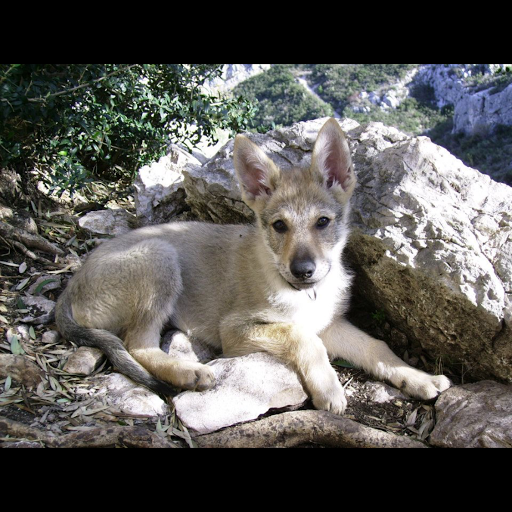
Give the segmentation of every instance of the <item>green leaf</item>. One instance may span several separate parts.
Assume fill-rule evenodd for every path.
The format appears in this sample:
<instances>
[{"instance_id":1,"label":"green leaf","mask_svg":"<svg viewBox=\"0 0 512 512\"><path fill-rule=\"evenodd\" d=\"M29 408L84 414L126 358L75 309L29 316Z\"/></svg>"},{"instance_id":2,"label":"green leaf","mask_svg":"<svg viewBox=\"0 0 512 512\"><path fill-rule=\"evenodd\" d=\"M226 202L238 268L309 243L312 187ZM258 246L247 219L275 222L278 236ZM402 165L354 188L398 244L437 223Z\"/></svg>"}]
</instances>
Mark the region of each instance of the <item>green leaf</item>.
<instances>
[{"instance_id":1,"label":"green leaf","mask_svg":"<svg viewBox=\"0 0 512 512\"><path fill-rule=\"evenodd\" d=\"M25 352L19 342L18 336L16 334L12 334L10 338L10 347L12 354L17 355L21 355L25 354Z\"/></svg>"},{"instance_id":2,"label":"green leaf","mask_svg":"<svg viewBox=\"0 0 512 512\"><path fill-rule=\"evenodd\" d=\"M332 363L333 364L340 367L349 368L354 368L356 367L347 361L342 359L335 359L337 360L333 360Z\"/></svg>"},{"instance_id":3,"label":"green leaf","mask_svg":"<svg viewBox=\"0 0 512 512\"><path fill-rule=\"evenodd\" d=\"M34 294L37 295L38 295L47 284L57 281L56 279L45 279L47 280L43 280L36 288Z\"/></svg>"},{"instance_id":4,"label":"green leaf","mask_svg":"<svg viewBox=\"0 0 512 512\"><path fill-rule=\"evenodd\" d=\"M11 385L11 378L9 374L6 378L4 385L4 391L8 391L10 389Z\"/></svg>"}]
</instances>

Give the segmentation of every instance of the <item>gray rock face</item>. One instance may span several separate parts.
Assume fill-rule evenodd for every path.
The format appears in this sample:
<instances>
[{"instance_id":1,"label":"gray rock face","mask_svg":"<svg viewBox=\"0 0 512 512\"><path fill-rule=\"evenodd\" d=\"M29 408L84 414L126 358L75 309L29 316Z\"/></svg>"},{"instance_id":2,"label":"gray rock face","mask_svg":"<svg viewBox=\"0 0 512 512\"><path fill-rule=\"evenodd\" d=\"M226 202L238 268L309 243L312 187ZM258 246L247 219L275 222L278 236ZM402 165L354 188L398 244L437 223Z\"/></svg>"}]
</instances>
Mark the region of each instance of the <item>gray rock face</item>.
<instances>
[{"instance_id":1,"label":"gray rock face","mask_svg":"<svg viewBox=\"0 0 512 512\"><path fill-rule=\"evenodd\" d=\"M207 84L207 88L215 91L225 92L232 89L241 82L249 78L269 69L271 65L269 64L225 64L222 71L222 76L209 81Z\"/></svg>"},{"instance_id":2,"label":"gray rock face","mask_svg":"<svg viewBox=\"0 0 512 512\"><path fill-rule=\"evenodd\" d=\"M445 150L424 137L406 138L376 122L349 132L354 142L354 158L359 184L355 194L353 219L355 228L347 253L358 274L360 291L371 297L398 327L432 353L451 357L464 362L473 376L512 379L511 291L512 287L512 189L506 185L493 182L489 177L465 166Z\"/></svg>"},{"instance_id":3,"label":"gray rock face","mask_svg":"<svg viewBox=\"0 0 512 512\"><path fill-rule=\"evenodd\" d=\"M469 135L488 131L498 124L512 125L512 85L497 93L491 88L476 92L468 87L465 79L476 71L480 72L483 65L487 74L493 73L496 69L508 66L503 64L486 65L458 64L430 64L421 67L416 78L420 81L428 84L433 87L439 107L449 104L454 104L453 132L464 132Z\"/></svg>"},{"instance_id":4,"label":"gray rock face","mask_svg":"<svg viewBox=\"0 0 512 512\"><path fill-rule=\"evenodd\" d=\"M500 92L494 93L491 88L472 94L467 94L456 105L454 111L454 131L462 131L468 134L486 133L499 124L508 125L512 125L512 84Z\"/></svg>"},{"instance_id":5,"label":"gray rock face","mask_svg":"<svg viewBox=\"0 0 512 512\"><path fill-rule=\"evenodd\" d=\"M444 392L436 402L437 423L430 437L431 444L435 446L454 448L471 448L475 447L496 448L512 448L512 386L489 381L482 381L476 383L453 387Z\"/></svg>"}]
</instances>

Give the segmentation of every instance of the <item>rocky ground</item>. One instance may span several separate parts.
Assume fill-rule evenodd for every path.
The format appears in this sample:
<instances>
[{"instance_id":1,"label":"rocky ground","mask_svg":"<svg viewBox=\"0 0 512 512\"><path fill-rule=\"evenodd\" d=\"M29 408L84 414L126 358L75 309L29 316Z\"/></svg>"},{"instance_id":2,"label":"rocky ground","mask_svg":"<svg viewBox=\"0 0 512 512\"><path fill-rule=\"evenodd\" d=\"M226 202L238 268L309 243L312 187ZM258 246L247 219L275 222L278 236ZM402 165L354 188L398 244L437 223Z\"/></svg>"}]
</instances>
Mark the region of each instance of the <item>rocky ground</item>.
<instances>
[{"instance_id":1,"label":"rocky ground","mask_svg":"<svg viewBox=\"0 0 512 512\"><path fill-rule=\"evenodd\" d=\"M116 372L104 357L88 377L66 372L66 363L76 350L75 346L57 335L51 314L51 308L76 266L79 258L87 253L96 243L92 235L78 226L77 218L72 215L61 216L31 213L44 238L63 251L60 255L42 262L14 251L2 257L2 293L0 307L0 447L91 447L95 446L140 447L246 446L247 440L259 439L259 446L296 446L300 447L361 446L431 446L430 437L437 420L435 401L423 402L409 399L390 386L372 381L367 374L340 361L332 362L349 399L345 417L338 418L315 411L308 400L298 407L268 411L256 421L197 438L182 423L176 414L170 398L164 400L134 384ZM351 313L351 320L375 335L396 342L401 335L376 312L368 311L363 304L355 303ZM435 364L419 351L414 353L404 352L398 354L412 364L433 373ZM257 425L257 437L252 431L236 430ZM280 436L267 438L270 432L285 432ZM461 381L456 375L450 375L457 384ZM219 440L215 435L224 434Z\"/></svg>"},{"instance_id":2,"label":"rocky ground","mask_svg":"<svg viewBox=\"0 0 512 512\"><path fill-rule=\"evenodd\" d=\"M0 319L0 441L3 446L125 446L129 447L246 446L336 446L340 447L427 446L512 446L510 415L512 396L510 380L510 225L510 190L469 169L425 138L410 138L377 122L364 127L347 120L344 124L353 152L360 185L354 203L354 221L357 227L347 248L347 261L356 274L351 321L374 336L385 340L405 362L431 373L445 373L455 384L435 401L421 402L408 399L384 384L372 382L366 374L339 361L333 361L349 400L344 418L312 409L310 402L301 400L282 410L269 410L245 423L198 435L180 421L173 400L155 395L128 380L92 351L85 354L86 371L68 366L80 351L57 335L52 315L53 305L82 258L112 231L97 227L97 217L105 217L116 230L133 228L138 221L150 222L171 216L163 208L180 206L180 216L220 222L247 221L250 213L240 200L232 170L229 144L214 158L201 165L181 161L182 156L172 154L164 160L166 177L170 167L180 175L170 183L154 181L151 167L148 205L157 203L159 208L140 214L143 186L138 182L138 203L114 190L103 190L101 200L65 207L26 198L22 208L3 206L0 211L1 274ZM257 142L279 163L295 163L307 158L322 119L257 136ZM0 188L0 197L5 198L8 187Z\"/></svg>"},{"instance_id":3,"label":"rocky ground","mask_svg":"<svg viewBox=\"0 0 512 512\"><path fill-rule=\"evenodd\" d=\"M97 239L105 237L80 228L76 212L62 209L51 212L35 208L30 213L33 236L39 236L57 249L52 256L33 246L24 254L11 249L0 258L2 291L0 306L0 440L2 447L51 446L195 446L187 430L175 415L170 399L160 411L147 403L148 398L140 387L146 409L127 409L109 402L101 392L102 378L117 375L109 363L103 359L95 370L86 377L67 372L65 365L77 348L56 333L51 312L55 301L82 258L96 245ZM434 425L435 415L433 404L411 400L387 385L375 383L361 370L349 367L343 361L335 361L334 366L349 398L345 418L380 431L419 440L428 444L428 437ZM319 444L305 440L300 446L315 446ZM313 409L307 401L300 409L305 411ZM133 210L129 201L121 204L128 210ZM417 358L411 362L424 366L422 361ZM279 414L274 411L263 416Z\"/></svg>"}]
</instances>

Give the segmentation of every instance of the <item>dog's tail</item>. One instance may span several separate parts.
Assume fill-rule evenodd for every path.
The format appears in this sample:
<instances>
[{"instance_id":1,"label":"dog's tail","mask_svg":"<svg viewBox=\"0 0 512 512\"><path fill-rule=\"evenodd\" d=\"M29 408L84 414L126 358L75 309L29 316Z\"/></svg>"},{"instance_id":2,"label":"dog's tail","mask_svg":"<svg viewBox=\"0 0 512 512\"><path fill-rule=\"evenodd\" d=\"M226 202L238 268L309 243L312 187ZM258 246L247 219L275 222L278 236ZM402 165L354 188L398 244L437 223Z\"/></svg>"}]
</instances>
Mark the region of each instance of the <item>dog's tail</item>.
<instances>
[{"instance_id":1,"label":"dog's tail","mask_svg":"<svg viewBox=\"0 0 512 512\"><path fill-rule=\"evenodd\" d=\"M102 350L113 366L134 381L145 386L155 392L167 395L175 395L178 391L170 385L156 378L151 374L139 363L132 357L126 349L121 339L110 332L102 329L95 329L82 327L73 318L70 301L66 298L65 290L57 303L55 311L55 317L57 326L59 331L63 337L76 343L81 346L95 347Z\"/></svg>"}]
</instances>

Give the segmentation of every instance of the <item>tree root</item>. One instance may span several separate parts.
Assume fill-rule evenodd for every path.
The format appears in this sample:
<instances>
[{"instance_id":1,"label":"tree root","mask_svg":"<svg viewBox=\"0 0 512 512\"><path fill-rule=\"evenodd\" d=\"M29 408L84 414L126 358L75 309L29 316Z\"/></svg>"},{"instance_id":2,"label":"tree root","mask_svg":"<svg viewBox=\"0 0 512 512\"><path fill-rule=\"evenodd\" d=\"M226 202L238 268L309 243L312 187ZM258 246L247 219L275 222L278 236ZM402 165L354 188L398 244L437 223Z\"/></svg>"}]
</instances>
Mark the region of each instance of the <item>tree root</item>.
<instances>
[{"instance_id":1,"label":"tree root","mask_svg":"<svg viewBox=\"0 0 512 512\"><path fill-rule=\"evenodd\" d=\"M47 253L55 255L63 255L64 253L60 248L51 243L41 236L37 234L28 232L20 228L15 227L3 221L0 221L0 234L4 239L16 242L26 247L26 252L30 248L40 250ZM19 250L21 248L17 246Z\"/></svg>"},{"instance_id":2,"label":"tree root","mask_svg":"<svg viewBox=\"0 0 512 512\"><path fill-rule=\"evenodd\" d=\"M326 447L355 448L426 448L424 444L410 438L396 435L365 426L347 418L324 411L308 410L288 412L268 417L258 421L242 424L209 434L203 434L193 438L199 447L222 448L254 448L273 447L288 448L312 443Z\"/></svg>"},{"instance_id":3,"label":"tree root","mask_svg":"<svg viewBox=\"0 0 512 512\"><path fill-rule=\"evenodd\" d=\"M349 419L324 411L309 410L283 413L268 417L261 420L230 427L210 434L198 435L193 438L199 448L290 448L308 444L334 448L427 448L425 444L410 438L396 435L365 426ZM5 418L0 417L0 434L3 438L3 446L18 442L38 443L42 446L54 448L103 448L121 446L133 448L175 448L177 445L142 426L101 426L62 435L58 435Z\"/></svg>"},{"instance_id":4,"label":"tree root","mask_svg":"<svg viewBox=\"0 0 512 512\"><path fill-rule=\"evenodd\" d=\"M101 426L62 435L58 435L5 418L0 417L0 433L3 437L1 446L7 446L11 443L22 441L39 444L44 447L55 448L104 448L120 446L134 448L177 448L175 444L144 427L138 426ZM11 439L5 439L7 435Z\"/></svg>"}]
</instances>

